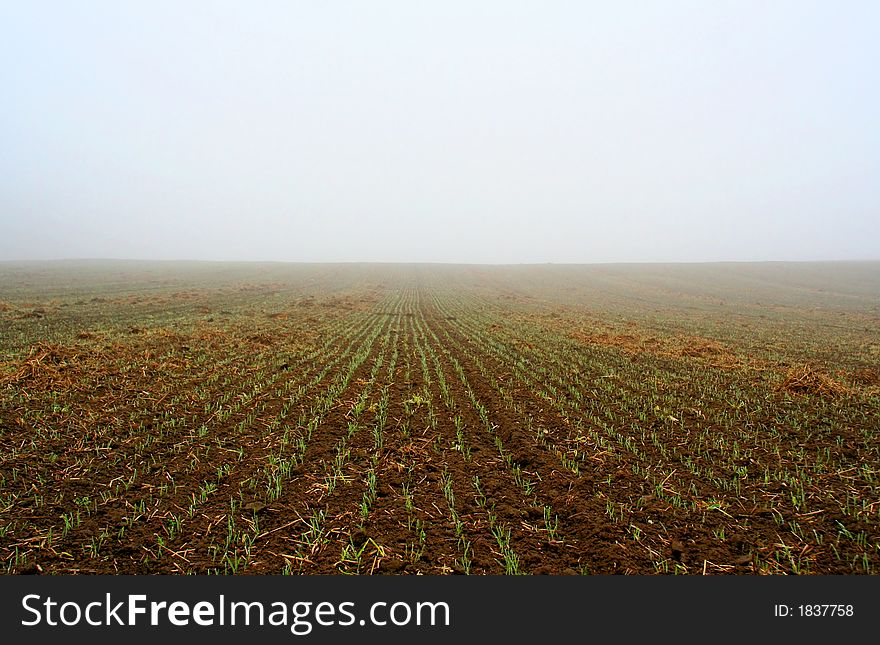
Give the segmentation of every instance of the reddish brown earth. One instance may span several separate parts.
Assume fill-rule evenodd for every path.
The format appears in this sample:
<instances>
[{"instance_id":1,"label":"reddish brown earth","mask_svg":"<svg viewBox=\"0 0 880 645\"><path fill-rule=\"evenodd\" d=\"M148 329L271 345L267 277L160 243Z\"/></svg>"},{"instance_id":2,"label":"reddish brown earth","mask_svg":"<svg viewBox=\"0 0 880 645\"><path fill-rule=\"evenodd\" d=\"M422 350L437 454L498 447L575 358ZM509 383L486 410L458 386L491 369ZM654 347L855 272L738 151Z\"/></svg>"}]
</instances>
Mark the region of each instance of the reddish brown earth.
<instances>
[{"instance_id":1,"label":"reddish brown earth","mask_svg":"<svg viewBox=\"0 0 880 645\"><path fill-rule=\"evenodd\" d=\"M5 299L0 315L6 352L0 373L0 562L8 573L104 573L671 574L876 573L880 564L880 481L878 388L869 361L854 353L833 361L810 348L829 346L821 338L787 341L790 329L755 326L719 337L711 311L695 320L673 301L660 322L627 308L604 310L593 299L549 299L541 289L517 292L506 277L401 268L356 275L319 274L320 279L174 286L172 293L133 287L76 301L62 289L54 301Z\"/></svg>"}]
</instances>

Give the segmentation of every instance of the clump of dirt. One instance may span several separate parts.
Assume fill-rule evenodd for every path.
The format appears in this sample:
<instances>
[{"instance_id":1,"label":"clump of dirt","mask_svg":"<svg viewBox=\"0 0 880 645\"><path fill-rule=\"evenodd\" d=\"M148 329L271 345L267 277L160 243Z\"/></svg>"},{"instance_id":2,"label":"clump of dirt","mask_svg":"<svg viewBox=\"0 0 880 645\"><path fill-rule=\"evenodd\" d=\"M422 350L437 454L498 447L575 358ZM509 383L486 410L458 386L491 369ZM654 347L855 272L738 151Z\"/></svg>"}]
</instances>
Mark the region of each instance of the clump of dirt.
<instances>
[{"instance_id":1,"label":"clump of dirt","mask_svg":"<svg viewBox=\"0 0 880 645\"><path fill-rule=\"evenodd\" d=\"M8 303L3 301L0 301L0 312L5 312L12 311L16 308L15 307Z\"/></svg>"},{"instance_id":2,"label":"clump of dirt","mask_svg":"<svg viewBox=\"0 0 880 645\"><path fill-rule=\"evenodd\" d=\"M834 397L847 394L848 390L845 386L828 375L808 365L802 365L788 370L782 383L777 386L776 391L806 395Z\"/></svg>"}]
</instances>

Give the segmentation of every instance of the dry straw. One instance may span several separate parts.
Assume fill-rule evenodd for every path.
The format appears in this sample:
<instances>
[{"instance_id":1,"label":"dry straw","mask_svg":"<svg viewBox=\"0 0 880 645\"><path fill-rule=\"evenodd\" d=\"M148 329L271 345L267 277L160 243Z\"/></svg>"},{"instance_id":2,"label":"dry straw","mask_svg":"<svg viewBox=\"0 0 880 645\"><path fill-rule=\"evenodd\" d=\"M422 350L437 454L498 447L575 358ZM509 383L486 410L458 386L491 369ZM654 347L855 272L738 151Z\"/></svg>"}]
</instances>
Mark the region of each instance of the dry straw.
<instances>
[{"instance_id":1,"label":"dry straw","mask_svg":"<svg viewBox=\"0 0 880 645\"><path fill-rule=\"evenodd\" d=\"M808 365L803 365L788 370L784 379L777 387L777 391L799 394L834 397L846 395L850 392L847 387L820 371Z\"/></svg>"}]
</instances>

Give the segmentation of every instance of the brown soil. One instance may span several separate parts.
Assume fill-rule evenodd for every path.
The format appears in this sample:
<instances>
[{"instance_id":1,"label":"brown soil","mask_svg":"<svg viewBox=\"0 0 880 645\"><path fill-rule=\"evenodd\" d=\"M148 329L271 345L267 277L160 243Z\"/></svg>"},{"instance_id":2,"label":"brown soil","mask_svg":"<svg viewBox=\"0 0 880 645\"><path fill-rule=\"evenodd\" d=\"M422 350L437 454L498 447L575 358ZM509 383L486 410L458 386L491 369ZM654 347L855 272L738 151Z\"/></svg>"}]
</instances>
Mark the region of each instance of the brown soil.
<instances>
[{"instance_id":1,"label":"brown soil","mask_svg":"<svg viewBox=\"0 0 880 645\"><path fill-rule=\"evenodd\" d=\"M223 327L201 324L182 331L137 325L118 335L78 329L69 344L39 342L0 368L2 476L0 558L11 573L250 573L472 574L851 573L880 565L880 553L859 546L877 543L877 498L871 472L857 469L871 460L861 427L842 423L799 437L774 416L778 410L757 406L749 417L732 417L725 399L756 385L727 368L750 364L720 342L695 336L662 337L631 331L570 331L543 339L500 311L476 320L455 300L435 301L427 289L404 288L398 294L295 299L293 306ZM818 400L847 393L845 386L811 367L788 373L779 390ZM695 364L713 383L722 378L730 385L713 399L708 386L684 398L688 406L671 406L672 395L693 388ZM592 346L619 349L628 362L593 354ZM808 478L793 479L806 471L797 454L811 458ZM644 375L649 367L663 371L664 382ZM177 296L201 308L201 300L184 291Z\"/></svg>"}]
</instances>

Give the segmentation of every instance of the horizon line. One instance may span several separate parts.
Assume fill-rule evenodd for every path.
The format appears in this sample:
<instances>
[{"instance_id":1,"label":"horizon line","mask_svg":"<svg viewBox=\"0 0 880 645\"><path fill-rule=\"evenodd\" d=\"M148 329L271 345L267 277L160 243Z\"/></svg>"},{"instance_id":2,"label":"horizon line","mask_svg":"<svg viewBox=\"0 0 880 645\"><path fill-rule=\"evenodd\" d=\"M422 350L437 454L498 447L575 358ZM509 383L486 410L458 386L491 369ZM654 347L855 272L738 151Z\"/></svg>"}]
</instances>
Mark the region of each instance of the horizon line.
<instances>
[{"instance_id":1,"label":"horizon line","mask_svg":"<svg viewBox=\"0 0 880 645\"><path fill-rule=\"evenodd\" d=\"M637 260L580 262L558 261L507 262L456 261L347 260L244 260L240 259L230 260L196 259L187 258L165 259L101 257L75 257L69 258L34 259L0 259L0 264L73 263L101 263L105 262L169 264L178 263L207 264L274 264L319 265L437 265L460 266L497 266L501 267L520 266L596 266L619 265L694 265L717 264L821 264L844 263L880 263L880 258L819 259L797 260Z\"/></svg>"}]
</instances>

